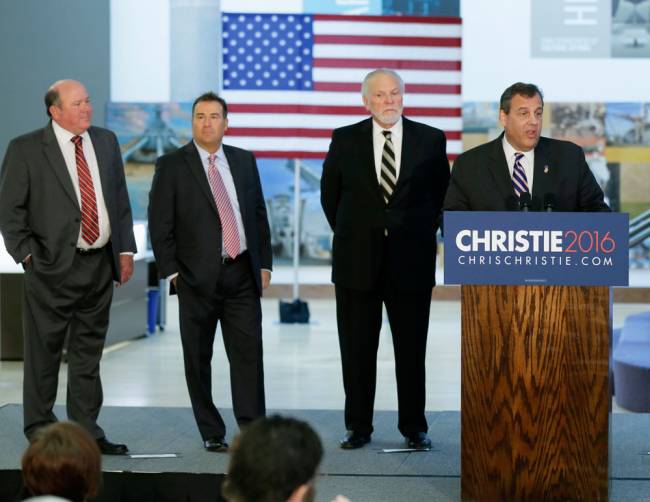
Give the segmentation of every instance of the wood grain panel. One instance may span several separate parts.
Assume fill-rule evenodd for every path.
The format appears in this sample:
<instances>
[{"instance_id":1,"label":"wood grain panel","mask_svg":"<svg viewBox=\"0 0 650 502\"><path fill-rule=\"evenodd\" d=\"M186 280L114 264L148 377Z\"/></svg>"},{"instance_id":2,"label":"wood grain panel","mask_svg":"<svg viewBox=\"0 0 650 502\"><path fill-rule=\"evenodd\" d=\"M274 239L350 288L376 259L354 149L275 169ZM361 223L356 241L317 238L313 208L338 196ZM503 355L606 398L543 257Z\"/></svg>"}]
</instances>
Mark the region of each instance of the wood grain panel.
<instances>
[{"instance_id":1,"label":"wood grain panel","mask_svg":"<svg viewBox=\"0 0 650 502\"><path fill-rule=\"evenodd\" d=\"M518 286L466 286L462 286L461 499L468 501L607 500L609 386L608 375L610 296L608 287Z\"/></svg>"}]
</instances>

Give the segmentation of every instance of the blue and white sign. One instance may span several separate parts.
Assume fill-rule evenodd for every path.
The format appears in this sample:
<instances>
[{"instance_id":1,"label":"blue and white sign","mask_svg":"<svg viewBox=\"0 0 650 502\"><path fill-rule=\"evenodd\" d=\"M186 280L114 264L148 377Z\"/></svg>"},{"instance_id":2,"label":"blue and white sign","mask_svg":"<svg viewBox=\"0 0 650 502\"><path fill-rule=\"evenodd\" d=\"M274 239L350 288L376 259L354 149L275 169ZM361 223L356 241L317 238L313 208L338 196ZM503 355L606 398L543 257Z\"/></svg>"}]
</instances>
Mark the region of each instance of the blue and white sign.
<instances>
[{"instance_id":1,"label":"blue and white sign","mask_svg":"<svg viewBox=\"0 0 650 502\"><path fill-rule=\"evenodd\" d=\"M446 212L444 216L444 266L445 284L547 285L590 285L627 286L629 278L628 249L629 214L615 213L491 212Z\"/></svg>"}]
</instances>

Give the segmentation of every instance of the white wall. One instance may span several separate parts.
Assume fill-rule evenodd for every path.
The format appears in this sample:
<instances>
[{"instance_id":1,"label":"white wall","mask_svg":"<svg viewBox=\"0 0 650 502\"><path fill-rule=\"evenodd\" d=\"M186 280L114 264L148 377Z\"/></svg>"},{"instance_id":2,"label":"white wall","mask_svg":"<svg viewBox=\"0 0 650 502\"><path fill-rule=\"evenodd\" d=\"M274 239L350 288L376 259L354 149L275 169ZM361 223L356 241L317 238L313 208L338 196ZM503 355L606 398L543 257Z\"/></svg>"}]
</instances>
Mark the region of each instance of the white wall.
<instances>
[{"instance_id":1,"label":"white wall","mask_svg":"<svg viewBox=\"0 0 650 502\"><path fill-rule=\"evenodd\" d=\"M115 102L170 102L170 9L169 0L111 0L110 32L111 36L111 100Z\"/></svg>"},{"instance_id":2,"label":"white wall","mask_svg":"<svg viewBox=\"0 0 650 502\"><path fill-rule=\"evenodd\" d=\"M650 101L650 59L531 59L531 0L461 0L461 16L463 20L463 101L497 101L502 91L509 85L517 81L534 82L542 88L547 102L571 101L590 102L640 102Z\"/></svg>"}]
</instances>

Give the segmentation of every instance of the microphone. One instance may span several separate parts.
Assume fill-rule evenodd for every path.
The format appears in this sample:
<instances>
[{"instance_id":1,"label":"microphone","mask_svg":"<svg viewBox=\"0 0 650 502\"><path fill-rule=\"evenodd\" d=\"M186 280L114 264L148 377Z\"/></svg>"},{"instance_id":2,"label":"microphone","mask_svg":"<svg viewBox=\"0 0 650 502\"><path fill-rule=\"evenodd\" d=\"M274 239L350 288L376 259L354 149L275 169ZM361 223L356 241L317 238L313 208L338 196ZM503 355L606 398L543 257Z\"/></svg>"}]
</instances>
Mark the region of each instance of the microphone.
<instances>
[{"instance_id":1,"label":"microphone","mask_svg":"<svg viewBox=\"0 0 650 502\"><path fill-rule=\"evenodd\" d=\"M546 193L544 196L544 203L543 207L545 212L551 212L555 210L556 204L556 198L554 194L552 193Z\"/></svg>"},{"instance_id":2,"label":"microphone","mask_svg":"<svg viewBox=\"0 0 650 502\"><path fill-rule=\"evenodd\" d=\"M519 199L513 194L511 195L505 199L505 206L507 211L518 211L519 209Z\"/></svg>"},{"instance_id":3,"label":"microphone","mask_svg":"<svg viewBox=\"0 0 650 502\"><path fill-rule=\"evenodd\" d=\"M529 192L524 192L520 194L519 202L520 210L526 212L530 211L532 205L532 201L531 196Z\"/></svg>"}]
</instances>

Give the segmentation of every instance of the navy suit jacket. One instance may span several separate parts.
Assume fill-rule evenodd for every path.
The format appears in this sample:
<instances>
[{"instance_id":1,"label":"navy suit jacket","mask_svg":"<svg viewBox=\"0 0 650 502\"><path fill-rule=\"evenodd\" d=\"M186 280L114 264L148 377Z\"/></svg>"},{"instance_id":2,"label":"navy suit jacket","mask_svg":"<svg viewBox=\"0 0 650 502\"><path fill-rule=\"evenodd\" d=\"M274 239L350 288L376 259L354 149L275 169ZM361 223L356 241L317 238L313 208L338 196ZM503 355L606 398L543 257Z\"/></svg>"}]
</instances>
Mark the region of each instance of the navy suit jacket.
<instances>
[{"instance_id":1,"label":"navy suit jacket","mask_svg":"<svg viewBox=\"0 0 650 502\"><path fill-rule=\"evenodd\" d=\"M534 151L534 168L532 198L533 211L542 209L546 195L553 194L555 201L554 211L576 212L581 211L609 211L602 191L587 164L582 148L570 142L541 137ZM444 205L444 210L477 211L503 211L519 209L502 144L503 133L499 138L474 148L460 155L453 164L451 179Z\"/></svg>"}]
</instances>

